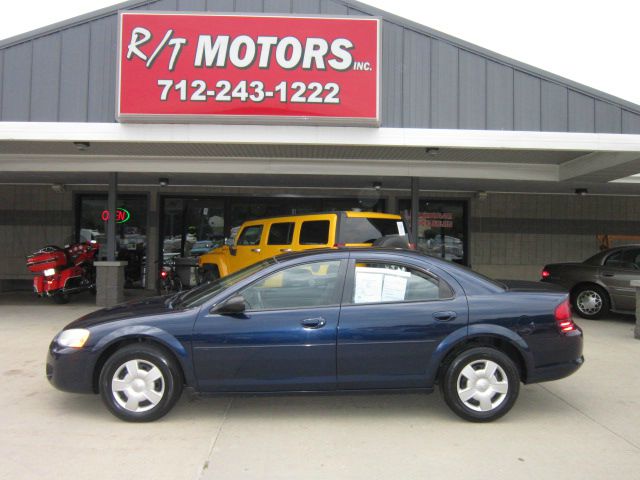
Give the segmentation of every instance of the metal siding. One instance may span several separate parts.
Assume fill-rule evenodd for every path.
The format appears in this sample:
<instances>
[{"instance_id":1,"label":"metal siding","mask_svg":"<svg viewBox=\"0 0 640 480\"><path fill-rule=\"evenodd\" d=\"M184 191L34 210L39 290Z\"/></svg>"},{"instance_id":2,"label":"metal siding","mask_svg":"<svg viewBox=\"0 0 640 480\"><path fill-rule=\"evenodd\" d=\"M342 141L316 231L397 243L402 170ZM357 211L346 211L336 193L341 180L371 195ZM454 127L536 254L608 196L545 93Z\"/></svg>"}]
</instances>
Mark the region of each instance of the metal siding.
<instances>
[{"instance_id":1,"label":"metal siding","mask_svg":"<svg viewBox=\"0 0 640 480\"><path fill-rule=\"evenodd\" d=\"M263 11L263 0L236 0L235 7L236 12L243 13L258 13Z\"/></svg>"},{"instance_id":2,"label":"metal siding","mask_svg":"<svg viewBox=\"0 0 640 480\"><path fill-rule=\"evenodd\" d=\"M321 14L340 15L348 15L348 9L345 4L335 2L330 0L323 0L321 4Z\"/></svg>"},{"instance_id":3,"label":"metal siding","mask_svg":"<svg viewBox=\"0 0 640 480\"><path fill-rule=\"evenodd\" d=\"M546 81L542 81L541 88L541 131L567 132L568 128L568 92L567 87Z\"/></svg>"},{"instance_id":4,"label":"metal siding","mask_svg":"<svg viewBox=\"0 0 640 480\"><path fill-rule=\"evenodd\" d=\"M513 81L513 69L509 67L492 61L487 61L487 124L486 128L489 130L513 130L513 90L514 86Z\"/></svg>"},{"instance_id":5,"label":"metal siding","mask_svg":"<svg viewBox=\"0 0 640 480\"><path fill-rule=\"evenodd\" d=\"M640 115L629 111L623 110L622 113L622 133L627 134L640 134Z\"/></svg>"},{"instance_id":6,"label":"metal siding","mask_svg":"<svg viewBox=\"0 0 640 480\"><path fill-rule=\"evenodd\" d=\"M235 12L235 4L234 0L207 0L207 4L206 7L207 11L216 12Z\"/></svg>"},{"instance_id":7,"label":"metal siding","mask_svg":"<svg viewBox=\"0 0 640 480\"><path fill-rule=\"evenodd\" d=\"M117 35L118 27L116 14L91 23L91 30L89 87L88 122L115 122L115 99L116 79Z\"/></svg>"},{"instance_id":8,"label":"metal siding","mask_svg":"<svg viewBox=\"0 0 640 480\"><path fill-rule=\"evenodd\" d=\"M60 75L61 49L61 34L53 34L33 40L33 66L30 108L30 121L58 121Z\"/></svg>"},{"instance_id":9,"label":"metal siding","mask_svg":"<svg viewBox=\"0 0 640 480\"><path fill-rule=\"evenodd\" d=\"M459 96L459 128L464 129L485 129L486 123L486 62L484 58L472 53L460 50L459 55Z\"/></svg>"},{"instance_id":10,"label":"metal siding","mask_svg":"<svg viewBox=\"0 0 640 480\"><path fill-rule=\"evenodd\" d=\"M88 82L90 63L89 55L90 35L90 22L64 31L62 33L61 76L60 83L60 102L59 121L65 121L78 122L87 121L88 101Z\"/></svg>"},{"instance_id":11,"label":"metal siding","mask_svg":"<svg viewBox=\"0 0 640 480\"><path fill-rule=\"evenodd\" d=\"M382 126L387 127L402 127L402 122L403 75L402 68L403 29L396 25L386 21L382 21L382 67L381 84L381 108Z\"/></svg>"},{"instance_id":12,"label":"metal siding","mask_svg":"<svg viewBox=\"0 0 640 480\"><path fill-rule=\"evenodd\" d=\"M540 115L541 111L541 104L540 79L519 71L514 71L514 129L524 131L539 131L541 127Z\"/></svg>"},{"instance_id":13,"label":"metal siding","mask_svg":"<svg viewBox=\"0 0 640 480\"><path fill-rule=\"evenodd\" d=\"M4 51L4 64L2 102L2 113L1 117L3 121L28 121L30 110L30 90L32 55L32 44L30 42L10 47Z\"/></svg>"},{"instance_id":14,"label":"metal siding","mask_svg":"<svg viewBox=\"0 0 640 480\"><path fill-rule=\"evenodd\" d=\"M432 39L431 44L431 128L458 128L458 48L444 42Z\"/></svg>"},{"instance_id":15,"label":"metal siding","mask_svg":"<svg viewBox=\"0 0 640 480\"><path fill-rule=\"evenodd\" d=\"M293 13L304 14L320 14L320 0L293 0L291 10Z\"/></svg>"},{"instance_id":16,"label":"metal siding","mask_svg":"<svg viewBox=\"0 0 640 480\"><path fill-rule=\"evenodd\" d=\"M291 8L291 0L264 0L264 12L269 13L289 13Z\"/></svg>"},{"instance_id":17,"label":"metal siding","mask_svg":"<svg viewBox=\"0 0 640 480\"><path fill-rule=\"evenodd\" d=\"M157 0L159 1L149 4L149 10L154 11L177 11L177 0Z\"/></svg>"},{"instance_id":18,"label":"metal siding","mask_svg":"<svg viewBox=\"0 0 640 480\"><path fill-rule=\"evenodd\" d=\"M206 0L178 0L178 5L177 10L182 11L204 11L206 6Z\"/></svg>"},{"instance_id":19,"label":"metal siding","mask_svg":"<svg viewBox=\"0 0 640 480\"><path fill-rule=\"evenodd\" d=\"M595 129L596 133L621 133L622 127L622 115L620 107L603 101L596 100L595 107Z\"/></svg>"},{"instance_id":20,"label":"metal siding","mask_svg":"<svg viewBox=\"0 0 640 480\"><path fill-rule=\"evenodd\" d=\"M403 88L402 126L414 128L428 128L430 120L430 42L430 38L407 29L406 28L404 34Z\"/></svg>"},{"instance_id":21,"label":"metal siding","mask_svg":"<svg viewBox=\"0 0 640 480\"><path fill-rule=\"evenodd\" d=\"M568 126L570 132L586 132L590 133L595 131L594 106L594 99L583 94L570 90L569 91L568 103L569 107Z\"/></svg>"}]
</instances>

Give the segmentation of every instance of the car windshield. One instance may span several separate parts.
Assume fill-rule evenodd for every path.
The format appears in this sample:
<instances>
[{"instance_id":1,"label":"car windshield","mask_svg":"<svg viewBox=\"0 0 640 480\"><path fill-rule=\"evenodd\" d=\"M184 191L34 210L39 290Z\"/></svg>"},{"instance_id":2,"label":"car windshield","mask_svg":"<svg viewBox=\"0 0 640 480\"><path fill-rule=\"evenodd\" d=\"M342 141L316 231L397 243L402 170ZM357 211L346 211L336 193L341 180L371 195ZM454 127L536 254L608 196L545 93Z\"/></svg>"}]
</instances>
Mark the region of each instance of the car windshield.
<instances>
[{"instance_id":1,"label":"car windshield","mask_svg":"<svg viewBox=\"0 0 640 480\"><path fill-rule=\"evenodd\" d=\"M225 289L239 282L260 270L276 263L275 258L270 258L245 268L225 277L206 283L195 288L181 293L171 298L171 305L175 307L178 306L186 308L198 307Z\"/></svg>"}]
</instances>

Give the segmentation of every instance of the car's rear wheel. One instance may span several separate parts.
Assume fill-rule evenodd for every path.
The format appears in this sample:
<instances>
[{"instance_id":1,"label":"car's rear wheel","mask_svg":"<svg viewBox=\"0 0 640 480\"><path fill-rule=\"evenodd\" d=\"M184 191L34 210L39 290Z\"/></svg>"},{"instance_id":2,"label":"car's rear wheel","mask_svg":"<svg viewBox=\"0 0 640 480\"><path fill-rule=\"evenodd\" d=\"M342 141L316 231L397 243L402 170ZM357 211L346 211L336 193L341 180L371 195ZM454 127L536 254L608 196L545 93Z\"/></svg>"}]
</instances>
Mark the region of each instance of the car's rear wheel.
<instances>
[{"instance_id":1,"label":"car's rear wheel","mask_svg":"<svg viewBox=\"0 0 640 480\"><path fill-rule=\"evenodd\" d=\"M165 415L173 406L182 392L183 382L181 372L175 361L161 349L154 346L142 344L135 344L124 347L113 354L106 362L101 372L99 381L101 398L109 410L117 417L125 421L138 422L153 421Z\"/></svg>"},{"instance_id":2,"label":"car's rear wheel","mask_svg":"<svg viewBox=\"0 0 640 480\"><path fill-rule=\"evenodd\" d=\"M572 304L577 314L586 319L597 319L607 315L610 309L610 304L608 296L604 289L596 285L586 285L577 288L572 294Z\"/></svg>"},{"instance_id":3,"label":"car's rear wheel","mask_svg":"<svg viewBox=\"0 0 640 480\"><path fill-rule=\"evenodd\" d=\"M495 349L488 347L476 347L464 351L458 354L448 366L445 371L441 384L442 393L447 404L457 415L464 419L475 422L486 422L495 420L506 414L512 407L515 402L519 392L519 384L520 380L517 366L507 355Z\"/></svg>"}]
</instances>

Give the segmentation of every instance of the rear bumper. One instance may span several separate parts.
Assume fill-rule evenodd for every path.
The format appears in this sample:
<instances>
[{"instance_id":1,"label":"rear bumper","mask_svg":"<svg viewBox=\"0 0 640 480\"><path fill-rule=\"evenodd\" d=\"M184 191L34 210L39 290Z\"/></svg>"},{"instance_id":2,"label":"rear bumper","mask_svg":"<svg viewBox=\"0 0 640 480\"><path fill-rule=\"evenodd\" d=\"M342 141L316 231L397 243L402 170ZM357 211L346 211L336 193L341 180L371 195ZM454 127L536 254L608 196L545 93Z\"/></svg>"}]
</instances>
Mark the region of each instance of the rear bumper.
<instances>
[{"instance_id":1,"label":"rear bumper","mask_svg":"<svg viewBox=\"0 0 640 480\"><path fill-rule=\"evenodd\" d=\"M568 376L576 372L583 364L585 360L583 354L583 332L577 325L575 330L567 334L560 334L538 340L535 350L542 354L537 356L536 361L536 366L529 370L525 383L535 383L560 379Z\"/></svg>"}]
</instances>

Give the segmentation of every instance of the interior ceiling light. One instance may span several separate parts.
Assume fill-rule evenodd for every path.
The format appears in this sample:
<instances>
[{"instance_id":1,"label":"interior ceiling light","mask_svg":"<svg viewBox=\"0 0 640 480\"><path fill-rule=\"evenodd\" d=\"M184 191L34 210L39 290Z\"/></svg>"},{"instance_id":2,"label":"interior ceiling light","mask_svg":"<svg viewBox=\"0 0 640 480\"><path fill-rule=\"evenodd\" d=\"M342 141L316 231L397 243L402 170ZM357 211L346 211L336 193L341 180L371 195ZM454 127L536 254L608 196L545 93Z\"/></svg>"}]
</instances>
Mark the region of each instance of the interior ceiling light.
<instances>
[{"instance_id":1,"label":"interior ceiling light","mask_svg":"<svg viewBox=\"0 0 640 480\"><path fill-rule=\"evenodd\" d=\"M373 181L372 187L376 190L381 190L382 186L382 183L378 181L374 182Z\"/></svg>"},{"instance_id":2,"label":"interior ceiling light","mask_svg":"<svg viewBox=\"0 0 640 480\"><path fill-rule=\"evenodd\" d=\"M160 177L162 178L159 178L158 182L161 187L165 187L169 185L169 179L165 177Z\"/></svg>"},{"instance_id":3,"label":"interior ceiling light","mask_svg":"<svg viewBox=\"0 0 640 480\"><path fill-rule=\"evenodd\" d=\"M89 149L91 145L90 142L81 142L77 141L79 142L73 142L74 146L80 151L85 151Z\"/></svg>"},{"instance_id":4,"label":"interior ceiling light","mask_svg":"<svg viewBox=\"0 0 640 480\"><path fill-rule=\"evenodd\" d=\"M578 195L583 196L588 194L588 189L586 188L576 188L575 190L575 194Z\"/></svg>"}]
</instances>

